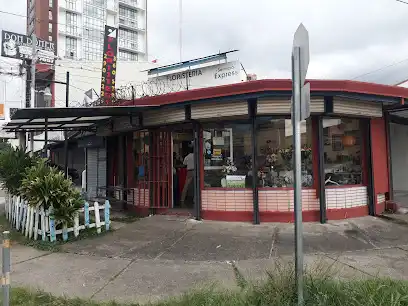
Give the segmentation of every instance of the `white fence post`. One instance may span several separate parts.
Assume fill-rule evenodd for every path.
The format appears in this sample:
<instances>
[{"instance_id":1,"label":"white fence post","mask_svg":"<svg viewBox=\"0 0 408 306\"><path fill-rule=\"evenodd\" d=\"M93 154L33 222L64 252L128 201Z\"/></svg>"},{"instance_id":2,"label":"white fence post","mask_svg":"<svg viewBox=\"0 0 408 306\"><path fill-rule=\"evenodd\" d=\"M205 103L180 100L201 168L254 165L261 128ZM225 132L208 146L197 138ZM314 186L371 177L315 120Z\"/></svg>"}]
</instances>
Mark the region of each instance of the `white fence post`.
<instances>
[{"instance_id":1,"label":"white fence post","mask_svg":"<svg viewBox=\"0 0 408 306\"><path fill-rule=\"evenodd\" d=\"M75 213L74 222L74 236L77 237L79 236L79 213L77 212Z\"/></svg>"},{"instance_id":2,"label":"white fence post","mask_svg":"<svg viewBox=\"0 0 408 306\"><path fill-rule=\"evenodd\" d=\"M100 219L99 204L98 202L94 202L95 221L97 230L97 233L100 234L101 232L101 224Z\"/></svg>"},{"instance_id":3,"label":"white fence post","mask_svg":"<svg viewBox=\"0 0 408 306\"><path fill-rule=\"evenodd\" d=\"M46 231L45 214L44 207L41 207L41 213L40 211L41 221L41 232L42 240L45 241L46 239Z\"/></svg>"},{"instance_id":4,"label":"white fence post","mask_svg":"<svg viewBox=\"0 0 408 306\"><path fill-rule=\"evenodd\" d=\"M38 231L39 215L39 209L37 206L35 209L34 229L34 240L37 240L38 235Z\"/></svg>"},{"instance_id":5,"label":"white fence post","mask_svg":"<svg viewBox=\"0 0 408 306\"><path fill-rule=\"evenodd\" d=\"M29 229L29 233L28 238L31 239L33 235L33 231L34 219L34 208L32 207L30 207L30 216Z\"/></svg>"},{"instance_id":6,"label":"white fence post","mask_svg":"<svg viewBox=\"0 0 408 306\"><path fill-rule=\"evenodd\" d=\"M109 200L106 200L105 203L104 211L104 215L105 227L106 231L109 231L110 225L110 204Z\"/></svg>"},{"instance_id":7,"label":"white fence post","mask_svg":"<svg viewBox=\"0 0 408 306\"><path fill-rule=\"evenodd\" d=\"M25 228L25 236L28 237L29 233L30 222L31 208L27 203L26 223Z\"/></svg>"}]
</instances>

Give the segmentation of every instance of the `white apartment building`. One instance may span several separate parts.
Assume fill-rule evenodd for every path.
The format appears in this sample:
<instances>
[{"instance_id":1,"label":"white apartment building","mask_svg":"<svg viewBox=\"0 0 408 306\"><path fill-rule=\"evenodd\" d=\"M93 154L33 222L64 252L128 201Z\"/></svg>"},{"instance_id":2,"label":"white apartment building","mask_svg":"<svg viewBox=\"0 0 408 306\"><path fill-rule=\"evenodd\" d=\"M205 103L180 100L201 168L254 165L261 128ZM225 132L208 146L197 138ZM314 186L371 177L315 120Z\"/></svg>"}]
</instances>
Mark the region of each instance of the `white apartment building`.
<instances>
[{"instance_id":1,"label":"white apartment building","mask_svg":"<svg viewBox=\"0 0 408 306\"><path fill-rule=\"evenodd\" d=\"M118 41L118 60L141 61L147 61L147 0L58 0L58 32L57 48L59 58L89 61L101 61L103 49L104 31L105 24L119 28Z\"/></svg>"}]
</instances>

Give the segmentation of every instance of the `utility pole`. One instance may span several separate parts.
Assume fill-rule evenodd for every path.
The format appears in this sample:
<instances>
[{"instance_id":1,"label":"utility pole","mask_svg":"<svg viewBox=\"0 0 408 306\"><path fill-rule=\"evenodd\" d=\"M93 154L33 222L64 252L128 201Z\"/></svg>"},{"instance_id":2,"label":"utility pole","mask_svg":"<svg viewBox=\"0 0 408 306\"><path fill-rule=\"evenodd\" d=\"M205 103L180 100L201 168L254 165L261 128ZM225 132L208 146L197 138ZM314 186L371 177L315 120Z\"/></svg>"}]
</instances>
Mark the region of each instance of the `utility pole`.
<instances>
[{"instance_id":1,"label":"utility pole","mask_svg":"<svg viewBox=\"0 0 408 306\"><path fill-rule=\"evenodd\" d=\"M182 62L182 0L179 0L179 61Z\"/></svg>"},{"instance_id":2,"label":"utility pole","mask_svg":"<svg viewBox=\"0 0 408 306\"><path fill-rule=\"evenodd\" d=\"M64 131L64 169L65 177L68 178L68 135L67 131ZM68 108L69 106L69 81L70 77L69 72L68 70L66 73L66 96L65 107Z\"/></svg>"},{"instance_id":3,"label":"utility pole","mask_svg":"<svg viewBox=\"0 0 408 306\"><path fill-rule=\"evenodd\" d=\"M31 71L31 89L30 104L30 108L34 108L36 107L35 102L35 82L36 70L37 54L37 50L36 46L37 42L37 38L35 34L32 34L32 50ZM32 156L34 152L34 132L30 132L30 150Z\"/></svg>"}]
</instances>

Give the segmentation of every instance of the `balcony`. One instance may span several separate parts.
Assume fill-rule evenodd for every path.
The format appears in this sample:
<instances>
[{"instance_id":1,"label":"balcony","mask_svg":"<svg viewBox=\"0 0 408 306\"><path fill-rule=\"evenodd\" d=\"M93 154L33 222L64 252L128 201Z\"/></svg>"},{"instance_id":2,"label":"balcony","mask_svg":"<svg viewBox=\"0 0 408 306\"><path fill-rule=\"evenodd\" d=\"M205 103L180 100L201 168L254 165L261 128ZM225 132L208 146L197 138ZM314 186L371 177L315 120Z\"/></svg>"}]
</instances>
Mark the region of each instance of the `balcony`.
<instances>
[{"instance_id":1,"label":"balcony","mask_svg":"<svg viewBox=\"0 0 408 306\"><path fill-rule=\"evenodd\" d=\"M144 11L144 9L139 5L137 0L119 0L119 5L121 5L130 8L139 10Z\"/></svg>"},{"instance_id":2,"label":"balcony","mask_svg":"<svg viewBox=\"0 0 408 306\"><path fill-rule=\"evenodd\" d=\"M138 54L144 55L145 53L145 52L140 50L136 48L131 48L133 47L128 45L130 44L119 44L119 50L127 51L128 52Z\"/></svg>"},{"instance_id":3,"label":"balcony","mask_svg":"<svg viewBox=\"0 0 408 306\"><path fill-rule=\"evenodd\" d=\"M58 28L60 34L70 37L77 38L82 38L82 33L77 29L75 29L71 27L66 27L62 26Z\"/></svg>"},{"instance_id":4,"label":"balcony","mask_svg":"<svg viewBox=\"0 0 408 306\"><path fill-rule=\"evenodd\" d=\"M75 3L73 3L65 1L65 5L60 5L60 8L65 11L77 14L81 14L82 13L77 7Z\"/></svg>"},{"instance_id":5,"label":"balcony","mask_svg":"<svg viewBox=\"0 0 408 306\"><path fill-rule=\"evenodd\" d=\"M122 17L124 16L119 16L119 26L123 28L126 28L131 30L135 30L141 32L145 32L145 29L140 29L138 26L138 25L137 21L128 18Z\"/></svg>"}]
</instances>

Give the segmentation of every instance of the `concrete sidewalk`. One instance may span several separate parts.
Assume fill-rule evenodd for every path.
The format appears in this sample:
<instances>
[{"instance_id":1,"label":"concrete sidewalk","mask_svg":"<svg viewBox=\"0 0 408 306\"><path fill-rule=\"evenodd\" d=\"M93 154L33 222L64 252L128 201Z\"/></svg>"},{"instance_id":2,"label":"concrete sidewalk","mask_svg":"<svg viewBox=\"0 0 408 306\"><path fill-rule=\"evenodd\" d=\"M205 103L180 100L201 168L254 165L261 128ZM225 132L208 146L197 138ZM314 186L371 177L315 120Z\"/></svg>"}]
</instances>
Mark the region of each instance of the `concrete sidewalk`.
<instances>
[{"instance_id":1,"label":"concrete sidewalk","mask_svg":"<svg viewBox=\"0 0 408 306\"><path fill-rule=\"evenodd\" d=\"M181 294L191 289L215 283L228 288L232 288L236 286L232 265L226 261L185 261L153 259L134 259L112 258L62 253L51 253L41 252L25 246L14 245L12 249L12 270L11 279L12 285L44 290L53 294L74 297L90 298L103 301L114 300L122 302L142 302L154 301ZM396 247L346 252L342 254L309 254L305 256L305 263L311 270L320 271L330 268L333 277L348 278L374 277L376 275L408 280L408 244ZM288 263L292 261L291 255L266 259L251 259L237 261L235 264L248 279L261 279L267 270L273 269L276 263Z\"/></svg>"}]
</instances>

